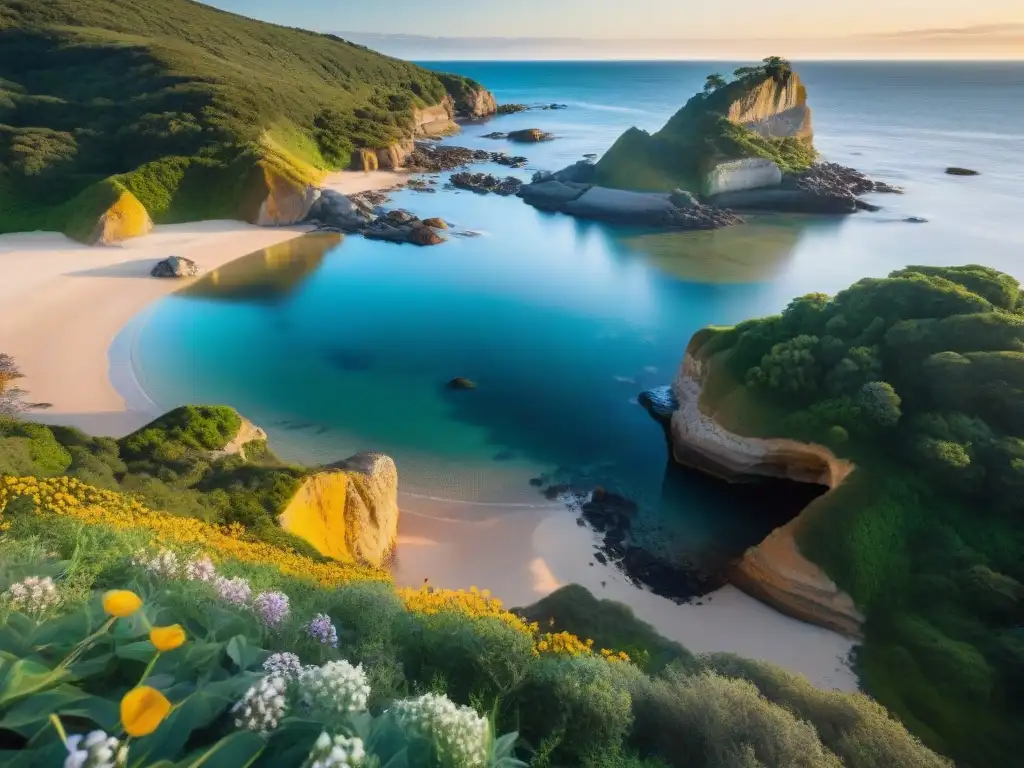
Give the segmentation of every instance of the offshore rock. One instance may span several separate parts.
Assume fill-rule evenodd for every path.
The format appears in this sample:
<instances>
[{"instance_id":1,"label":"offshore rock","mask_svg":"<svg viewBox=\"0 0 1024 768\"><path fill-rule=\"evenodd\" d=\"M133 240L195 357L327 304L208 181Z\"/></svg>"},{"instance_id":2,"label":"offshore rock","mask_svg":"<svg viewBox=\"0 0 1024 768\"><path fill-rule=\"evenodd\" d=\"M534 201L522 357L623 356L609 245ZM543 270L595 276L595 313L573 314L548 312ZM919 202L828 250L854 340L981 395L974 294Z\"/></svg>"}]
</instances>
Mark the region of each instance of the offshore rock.
<instances>
[{"instance_id":1,"label":"offshore rock","mask_svg":"<svg viewBox=\"0 0 1024 768\"><path fill-rule=\"evenodd\" d=\"M364 207L359 205L347 196L333 190L326 189L321 191L320 196L310 209L307 218L307 222L336 229L342 232L352 233L359 232L366 228L373 219L373 215Z\"/></svg>"},{"instance_id":2,"label":"offshore rock","mask_svg":"<svg viewBox=\"0 0 1024 768\"><path fill-rule=\"evenodd\" d=\"M492 193L502 196L511 196L517 194L524 183L520 180L510 176L502 179L490 174L462 172L451 175L450 183L455 187L468 190L483 194Z\"/></svg>"}]
</instances>

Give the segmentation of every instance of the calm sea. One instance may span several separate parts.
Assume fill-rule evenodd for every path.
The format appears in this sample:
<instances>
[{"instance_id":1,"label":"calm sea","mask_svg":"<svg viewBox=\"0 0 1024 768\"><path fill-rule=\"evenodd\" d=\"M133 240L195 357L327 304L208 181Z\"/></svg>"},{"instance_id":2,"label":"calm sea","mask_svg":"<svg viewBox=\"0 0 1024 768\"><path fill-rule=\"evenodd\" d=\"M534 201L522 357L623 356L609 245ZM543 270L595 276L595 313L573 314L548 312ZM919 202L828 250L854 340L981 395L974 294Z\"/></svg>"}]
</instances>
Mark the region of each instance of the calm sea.
<instances>
[{"instance_id":1,"label":"calm sea","mask_svg":"<svg viewBox=\"0 0 1024 768\"><path fill-rule=\"evenodd\" d=\"M366 448L388 452L398 460L406 509L422 496L528 505L539 499L528 479L544 474L616 488L640 501L643 528L669 549L741 548L762 533L739 501L718 486L668 473L663 433L635 401L641 389L671 381L691 333L707 323L726 324L780 310L790 298L812 291L834 292L863 276L880 276L909 264L987 263L1024 279L1024 64L798 64L809 90L819 147L824 156L905 188L905 196L879 196L880 212L843 218L757 217L744 226L709 233L657 233L607 227L538 212L516 200L439 189L435 195L400 191L392 203L480 234L428 249L377 243L353 236L336 246L309 240L240 261L188 293L163 300L137 322L133 356L139 382L163 408L187 402L232 404L269 431L277 451L295 460L329 462ZM527 178L537 169L557 170L589 153L603 153L628 126L657 130L714 71L731 72L737 63L457 63L429 65L480 79L504 102L565 103L567 110L527 112L468 127L452 143L477 148L515 150L530 157L530 168L511 172ZM558 136L554 142L524 148L482 138L484 133L537 126ZM443 385L456 375L471 378L480 385L472 392L449 392ZM976 168L981 176L959 179L942 173L950 164ZM904 222L910 215L927 219L923 225ZM479 169L509 174L498 165Z\"/></svg>"}]
</instances>

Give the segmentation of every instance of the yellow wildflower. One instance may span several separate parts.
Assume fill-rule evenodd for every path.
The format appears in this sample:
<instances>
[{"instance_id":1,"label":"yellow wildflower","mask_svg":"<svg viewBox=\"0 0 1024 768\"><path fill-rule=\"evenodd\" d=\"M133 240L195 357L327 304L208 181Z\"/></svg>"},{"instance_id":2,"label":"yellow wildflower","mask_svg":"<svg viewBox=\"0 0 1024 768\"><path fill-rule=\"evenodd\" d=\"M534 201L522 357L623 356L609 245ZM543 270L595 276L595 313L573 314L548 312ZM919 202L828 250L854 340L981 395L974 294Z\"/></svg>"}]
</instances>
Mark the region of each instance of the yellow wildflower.
<instances>
[{"instance_id":1,"label":"yellow wildflower","mask_svg":"<svg viewBox=\"0 0 1024 768\"><path fill-rule=\"evenodd\" d=\"M123 698L120 705L121 721L127 733L133 737L141 737L153 733L170 712L171 704L161 692L149 686L140 686L128 692Z\"/></svg>"},{"instance_id":2,"label":"yellow wildflower","mask_svg":"<svg viewBox=\"0 0 1024 768\"><path fill-rule=\"evenodd\" d=\"M104 593L103 600L103 606L106 613L117 618L124 618L129 617L138 611L142 607L143 601L134 593L127 590L115 590Z\"/></svg>"},{"instance_id":3,"label":"yellow wildflower","mask_svg":"<svg viewBox=\"0 0 1024 768\"><path fill-rule=\"evenodd\" d=\"M186 642L186 635L182 627L177 624L165 627L154 627L150 632L150 640L158 651L164 652L176 649Z\"/></svg>"}]
</instances>

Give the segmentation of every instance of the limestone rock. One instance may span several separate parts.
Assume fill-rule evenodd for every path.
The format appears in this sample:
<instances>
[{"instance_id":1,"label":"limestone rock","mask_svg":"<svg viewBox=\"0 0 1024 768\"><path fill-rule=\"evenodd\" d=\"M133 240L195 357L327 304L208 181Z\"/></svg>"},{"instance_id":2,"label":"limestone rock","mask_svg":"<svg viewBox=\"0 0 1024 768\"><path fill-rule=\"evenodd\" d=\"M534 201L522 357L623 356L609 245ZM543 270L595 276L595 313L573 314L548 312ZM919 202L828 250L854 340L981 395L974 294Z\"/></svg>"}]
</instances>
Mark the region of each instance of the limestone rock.
<instances>
[{"instance_id":1,"label":"limestone rock","mask_svg":"<svg viewBox=\"0 0 1024 768\"><path fill-rule=\"evenodd\" d=\"M411 138L394 143L386 148L376 150L377 162L377 168L381 170L396 170L404 167L408 158L415 149L415 141Z\"/></svg>"},{"instance_id":2,"label":"limestone rock","mask_svg":"<svg viewBox=\"0 0 1024 768\"><path fill-rule=\"evenodd\" d=\"M189 259L178 256L171 256L158 262L151 271L151 276L159 278L178 278L198 276L201 272L201 269L197 263Z\"/></svg>"},{"instance_id":3,"label":"limestone rock","mask_svg":"<svg viewBox=\"0 0 1024 768\"><path fill-rule=\"evenodd\" d=\"M811 111L807 104L807 90L798 74L793 72L784 80L770 77L766 78L756 87L747 91L729 106L727 117L731 122L748 128L768 138L792 138L813 140L813 128Z\"/></svg>"},{"instance_id":4,"label":"limestone rock","mask_svg":"<svg viewBox=\"0 0 1024 768\"><path fill-rule=\"evenodd\" d=\"M144 206L132 193L125 190L121 192L113 204L100 216L92 230L87 236L86 243L90 245L112 245L133 237L143 236L151 232L154 224Z\"/></svg>"},{"instance_id":5,"label":"limestone rock","mask_svg":"<svg viewBox=\"0 0 1024 768\"><path fill-rule=\"evenodd\" d=\"M728 431L714 420L715 414L706 412L702 397L702 387L708 364L688 350L673 386L673 393L679 405L671 418L670 434L673 455L678 462L730 481L752 476L782 477L804 482L820 483L834 490L855 469L850 462L837 458L827 447L779 438L765 439L744 437ZM807 509L793 520L773 532L760 544L749 549L735 570L733 583L791 616L853 636L860 636L864 618L849 595L841 590L823 571L800 552L797 542L799 530L807 518Z\"/></svg>"},{"instance_id":6,"label":"limestone rock","mask_svg":"<svg viewBox=\"0 0 1024 768\"><path fill-rule=\"evenodd\" d=\"M704 192L710 196L743 190L777 186L781 184L783 177L781 169L773 161L763 158L745 158L737 160L727 161L716 164L708 173L704 183Z\"/></svg>"},{"instance_id":7,"label":"limestone rock","mask_svg":"<svg viewBox=\"0 0 1024 768\"><path fill-rule=\"evenodd\" d=\"M460 131L459 126L454 122L455 110L455 104L451 96L446 95L441 104L428 107L413 109L413 131L415 136L430 137L440 137L454 134Z\"/></svg>"},{"instance_id":8,"label":"limestone rock","mask_svg":"<svg viewBox=\"0 0 1024 768\"><path fill-rule=\"evenodd\" d=\"M371 172L379 170L379 162L377 150L369 149L359 149L352 153L350 170L357 171Z\"/></svg>"},{"instance_id":9,"label":"limestone rock","mask_svg":"<svg viewBox=\"0 0 1024 768\"><path fill-rule=\"evenodd\" d=\"M306 478L279 518L282 528L306 540L322 554L344 562L355 562L380 567L386 563L396 544L399 513L397 500L398 476L394 462L390 457L375 453L362 453L330 466Z\"/></svg>"}]
</instances>

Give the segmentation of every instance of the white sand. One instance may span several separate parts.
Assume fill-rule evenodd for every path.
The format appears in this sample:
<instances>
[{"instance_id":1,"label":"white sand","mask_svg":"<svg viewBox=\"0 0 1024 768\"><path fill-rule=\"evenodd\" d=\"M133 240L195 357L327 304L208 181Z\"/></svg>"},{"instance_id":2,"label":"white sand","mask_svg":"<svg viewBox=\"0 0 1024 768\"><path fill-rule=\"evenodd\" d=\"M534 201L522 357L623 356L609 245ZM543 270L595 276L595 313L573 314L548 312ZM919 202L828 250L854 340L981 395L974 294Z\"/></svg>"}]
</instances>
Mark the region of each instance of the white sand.
<instances>
[{"instance_id":1,"label":"white sand","mask_svg":"<svg viewBox=\"0 0 1024 768\"><path fill-rule=\"evenodd\" d=\"M421 586L426 578L437 588L487 587L509 607L529 605L561 586L572 583L582 584L597 596L628 604L639 618L695 653L728 652L771 662L803 675L820 688L856 691L858 680L846 661L855 643L837 633L789 618L731 586L720 589L697 604L680 605L632 586L614 566L604 566L593 560L595 534L575 523L575 515L560 504L521 506L453 503L400 494L399 541L394 573L401 586Z\"/></svg>"},{"instance_id":2,"label":"white sand","mask_svg":"<svg viewBox=\"0 0 1024 768\"><path fill-rule=\"evenodd\" d=\"M111 345L120 330L148 304L190 283L187 279L154 279L148 273L158 260L174 254L194 260L208 272L233 260L308 232L309 226L265 228L234 221L207 221L187 224L157 226L151 235L129 240L115 247L87 247L58 234L41 232L0 235L0 307L0 351L12 355L26 378L19 384L28 391L30 401L50 403L52 408L32 414L39 421L76 426L92 434L121 436L135 430L159 414L140 397L128 403L111 381ZM330 174L322 185L345 194L396 187L408 182L407 172L339 172Z\"/></svg>"},{"instance_id":3,"label":"white sand","mask_svg":"<svg viewBox=\"0 0 1024 768\"><path fill-rule=\"evenodd\" d=\"M153 234L114 247L90 248L53 233L0 235L0 351L13 355L26 377L22 383L33 401L53 403L52 409L32 415L42 421L78 426L91 434L122 436L160 415L140 397L128 403L111 382L111 375L128 375L111 369L113 341L124 326L148 304L191 281L149 278L149 271L158 260L172 254L191 258L209 271L248 254L300 235L307 227L261 228L229 220L157 227ZM628 603L640 618L695 652L728 651L773 662L805 675L820 687L854 690L857 679L844 662L853 644L837 634L786 617L731 587L718 591L703 605L681 606L630 586L616 569L593 562L594 534L576 525L573 514L558 504L521 505L455 504L403 493L396 577L401 585L419 586L426 577L436 587L465 588L473 584L490 589L510 606L530 604L564 584L581 583L597 595ZM408 177L402 172L352 173L333 174L324 185L346 194L401 185Z\"/></svg>"}]
</instances>

